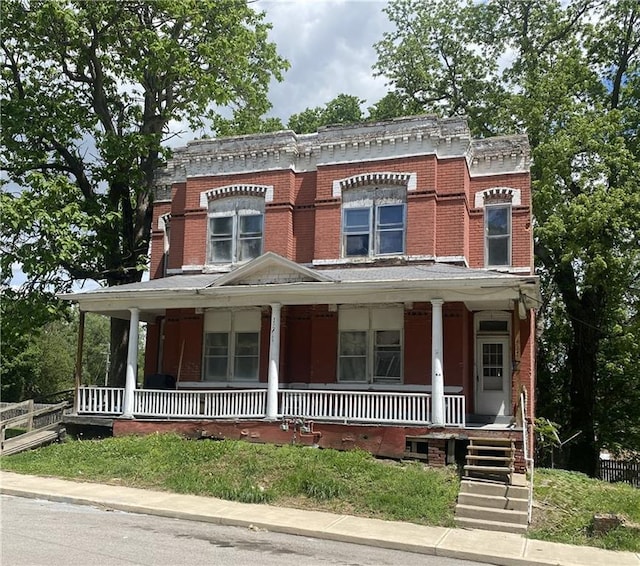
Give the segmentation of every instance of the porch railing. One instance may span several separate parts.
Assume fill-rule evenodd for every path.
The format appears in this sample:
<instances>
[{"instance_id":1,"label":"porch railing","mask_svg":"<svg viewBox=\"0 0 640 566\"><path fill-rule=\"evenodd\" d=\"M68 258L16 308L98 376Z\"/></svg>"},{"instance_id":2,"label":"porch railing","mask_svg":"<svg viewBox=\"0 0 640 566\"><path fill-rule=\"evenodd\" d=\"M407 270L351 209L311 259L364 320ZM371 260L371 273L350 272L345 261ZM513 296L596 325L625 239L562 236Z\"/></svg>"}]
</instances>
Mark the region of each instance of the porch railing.
<instances>
[{"instance_id":1,"label":"porch railing","mask_svg":"<svg viewBox=\"0 0 640 566\"><path fill-rule=\"evenodd\" d=\"M302 390L279 390L279 417L330 420L341 422L351 422L425 425L431 423L431 395L419 393L333 391ZM135 416L185 418L264 418L266 414L266 389L185 391L136 389L134 393L133 412ZM124 388L84 387L78 391L78 414L118 415L122 413ZM465 395L445 395L445 426L465 427Z\"/></svg>"},{"instance_id":2,"label":"porch railing","mask_svg":"<svg viewBox=\"0 0 640 566\"><path fill-rule=\"evenodd\" d=\"M281 390L280 395L281 413L283 417L300 417L310 419L320 419L347 422L361 422L423 425L431 422L431 395L410 393L294 390ZM464 426L464 396L445 396L445 424L449 426Z\"/></svg>"},{"instance_id":3,"label":"porch railing","mask_svg":"<svg viewBox=\"0 0 640 566\"><path fill-rule=\"evenodd\" d=\"M266 390L261 390L205 391L144 390L134 390L134 414L140 416L156 416L184 418L263 418L266 413Z\"/></svg>"},{"instance_id":4,"label":"porch railing","mask_svg":"<svg viewBox=\"0 0 640 566\"><path fill-rule=\"evenodd\" d=\"M124 388L91 387L82 387L78 389L77 408L77 413L82 414L120 415L123 411Z\"/></svg>"}]
</instances>

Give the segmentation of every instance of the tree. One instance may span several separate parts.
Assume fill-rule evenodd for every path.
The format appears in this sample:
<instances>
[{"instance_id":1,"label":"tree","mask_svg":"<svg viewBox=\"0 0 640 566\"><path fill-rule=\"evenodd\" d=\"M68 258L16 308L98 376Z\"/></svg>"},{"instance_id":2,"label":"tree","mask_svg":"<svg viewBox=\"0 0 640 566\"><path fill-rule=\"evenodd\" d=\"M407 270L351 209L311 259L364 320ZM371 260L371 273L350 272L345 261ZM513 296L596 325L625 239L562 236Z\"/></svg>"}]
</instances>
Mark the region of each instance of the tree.
<instances>
[{"instance_id":1,"label":"tree","mask_svg":"<svg viewBox=\"0 0 640 566\"><path fill-rule=\"evenodd\" d=\"M300 134L316 132L318 128L324 125L335 125L356 123L361 122L364 118L361 107L364 101L354 96L345 94L339 94L338 96L327 103L322 107L308 108L300 113L291 115L287 125L289 129L291 129Z\"/></svg>"},{"instance_id":2,"label":"tree","mask_svg":"<svg viewBox=\"0 0 640 566\"><path fill-rule=\"evenodd\" d=\"M637 393L640 387L637 364L631 364L640 336L637 323L640 268L640 153L638 138L640 123L640 5L634 0L616 2L533 0L500 0L488 3L443 1L393 0L385 10L396 28L375 45L378 53L377 72L388 77L398 96L407 104L417 104L421 111L468 115L475 135L526 132L532 145L536 263L543 282L545 332L539 355L540 411L570 434L581 433L568 447L567 465L593 475L600 446L639 449L640 404Z\"/></svg>"},{"instance_id":3,"label":"tree","mask_svg":"<svg viewBox=\"0 0 640 566\"><path fill-rule=\"evenodd\" d=\"M139 281L146 266L150 235L152 198L155 174L169 154L166 143L175 125L185 121L196 130L215 117L217 107L233 106L243 117L259 116L268 109L267 89L272 76L279 80L287 65L268 40L269 25L263 22L263 17L242 0L134 0L128 1L50 0L6 0L0 4L2 23L2 74L0 78L2 165L11 184L2 192L3 224L1 269L4 283L10 279L12 266L18 262L28 278L27 289L32 292L69 291L76 280L92 279L111 286ZM112 367L110 384L124 384L128 324L113 318L111 329Z\"/></svg>"}]
</instances>

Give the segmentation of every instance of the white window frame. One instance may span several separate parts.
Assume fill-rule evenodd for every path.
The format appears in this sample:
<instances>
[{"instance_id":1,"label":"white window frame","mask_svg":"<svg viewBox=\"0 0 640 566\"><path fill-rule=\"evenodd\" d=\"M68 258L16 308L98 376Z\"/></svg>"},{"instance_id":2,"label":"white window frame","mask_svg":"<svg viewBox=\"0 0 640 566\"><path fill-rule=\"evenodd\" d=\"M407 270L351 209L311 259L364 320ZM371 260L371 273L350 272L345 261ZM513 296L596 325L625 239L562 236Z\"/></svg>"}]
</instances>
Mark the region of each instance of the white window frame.
<instances>
[{"instance_id":1,"label":"white window frame","mask_svg":"<svg viewBox=\"0 0 640 566\"><path fill-rule=\"evenodd\" d=\"M251 309L236 311L227 311L218 309L205 313L205 328L203 334L202 382L223 384L232 382L236 383L240 382L255 383L259 381L260 373L260 349L261 339L260 335L261 317L259 309ZM207 356L207 336L213 334L226 334L226 370L224 379L210 379L207 373L207 359L213 356ZM241 356L238 352L237 337L243 334L257 334L257 352L255 356L257 360L255 376L249 378L236 376L236 364L239 358L249 356ZM207 319L212 316L211 322Z\"/></svg>"},{"instance_id":2,"label":"white window frame","mask_svg":"<svg viewBox=\"0 0 640 566\"><path fill-rule=\"evenodd\" d=\"M406 245L407 222L406 203L402 202L391 202L379 203L374 202L366 204L360 205L355 203L343 204L342 213L342 257L347 258L370 257L381 257L402 255L405 253ZM348 211L354 210L367 210L369 219L368 224L367 231L351 232L347 232L347 223L346 219ZM380 226L380 210L386 207L401 207L402 211L402 227L384 228ZM402 230L402 248L398 251L384 253L380 252L380 234L386 232L396 232ZM347 254L347 240L350 235L368 235L369 241L369 248L366 254Z\"/></svg>"},{"instance_id":3,"label":"white window frame","mask_svg":"<svg viewBox=\"0 0 640 566\"><path fill-rule=\"evenodd\" d=\"M342 307L339 311L339 318L337 364L337 383L346 384L403 385L404 375L404 307L364 307L360 308ZM365 379L359 380L345 379L342 374L341 367L341 360L348 357L357 357L350 355L342 355L342 348L343 333L356 332L365 333L366 353L365 351L366 360ZM375 375L378 349L376 341L378 332L391 331L398 332L399 342L399 376L389 377ZM380 321L386 319L393 321L386 325Z\"/></svg>"},{"instance_id":4,"label":"white window frame","mask_svg":"<svg viewBox=\"0 0 640 566\"><path fill-rule=\"evenodd\" d=\"M512 207L511 203L502 203L486 204L484 208L484 240L485 262L485 267L508 267L512 265ZM489 211L498 209L505 209L507 212L507 232L504 234L499 234L489 235ZM491 261L490 241L507 240L507 259L506 263L495 263Z\"/></svg>"},{"instance_id":5,"label":"white window frame","mask_svg":"<svg viewBox=\"0 0 640 566\"><path fill-rule=\"evenodd\" d=\"M227 265L247 262L263 254L264 244L265 222L264 199L260 197L243 197L230 197L214 200L209 203L209 211L207 219L207 265ZM229 259L214 259L213 254L214 233L212 229L213 221L219 218L231 218L231 231L228 237L231 247ZM241 230L241 217L260 216L261 230L258 237L245 238ZM259 238L259 249L257 255L247 258L240 258L242 240Z\"/></svg>"}]
</instances>

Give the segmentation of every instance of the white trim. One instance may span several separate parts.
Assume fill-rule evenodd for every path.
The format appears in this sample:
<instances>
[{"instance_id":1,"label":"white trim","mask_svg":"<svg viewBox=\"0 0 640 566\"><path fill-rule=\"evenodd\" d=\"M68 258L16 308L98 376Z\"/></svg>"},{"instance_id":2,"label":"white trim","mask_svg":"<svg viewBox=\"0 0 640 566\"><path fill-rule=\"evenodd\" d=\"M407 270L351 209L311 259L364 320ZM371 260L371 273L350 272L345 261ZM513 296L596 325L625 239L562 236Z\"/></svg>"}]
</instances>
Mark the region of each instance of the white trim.
<instances>
[{"instance_id":1,"label":"white trim","mask_svg":"<svg viewBox=\"0 0 640 566\"><path fill-rule=\"evenodd\" d=\"M201 208L208 208L209 201L216 199L232 197L254 196L263 197L265 202L272 202L274 198L274 185L261 185L246 183L248 184L233 184L211 189L201 192L199 202Z\"/></svg>"},{"instance_id":2,"label":"white trim","mask_svg":"<svg viewBox=\"0 0 640 566\"><path fill-rule=\"evenodd\" d=\"M203 268L203 265L183 265L181 269L183 273L184 272L202 272Z\"/></svg>"},{"instance_id":3,"label":"white trim","mask_svg":"<svg viewBox=\"0 0 640 566\"><path fill-rule=\"evenodd\" d=\"M467 258L463 256L445 256L423 255L416 255L390 254L371 257L361 257L353 256L353 257L325 259L315 259L311 262L313 266L331 266L357 264L373 264L380 260L390 257L404 261L410 262L431 261L442 263L463 263L465 267L469 267Z\"/></svg>"},{"instance_id":4,"label":"white trim","mask_svg":"<svg viewBox=\"0 0 640 566\"><path fill-rule=\"evenodd\" d=\"M415 191L417 187L417 172L368 172L341 179L334 180L332 186L332 196L335 198L342 198L342 191L357 187L376 186L388 187L395 186L405 187L409 191Z\"/></svg>"},{"instance_id":5,"label":"white trim","mask_svg":"<svg viewBox=\"0 0 640 566\"><path fill-rule=\"evenodd\" d=\"M512 222L513 210L511 202L501 202L499 203L484 205L484 216L483 220L484 234L484 266L487 268L510 268L512 261L513 233ZM507 209L508 233L506 236L502 234L490 236L488 230L488 210L499 208ZM508 239L507 258L507 264L493 264L489 263L489 243L490 239L496 240L501 239Z\"/></svg>"},{"instance_id":6,"label":"white trim","mask_svg":"<svg viewBox=\"0 0 640 566\"><path fill-rule=\"evenodd\" d=\"M171 213L169 212L164 214L163 214L158 217L157 229L159 230L166 231L167 225L170 222L171 218Z\"/></svg>"},{"instance_id":7,"label":"white trim","mask_svg":"<svg viewBox=\"0 0 640 566\"><path fill-rule=\"evenodd\" d=\"M304 382L282 383L279 383L279 390L285 390L294 389L298 390L303 389L311 391L318 390L374 391L380 391L416 393L431 393L432 389L431 385L397 384L387 384L352 382L308 383ZM229 383L220 382L219 386L211 387L214 382L194 381L180 381L178 384L178 389L211 389L219 390L254 389L267 389L267 383L262 382L236 381ZM463 390L463 386L445 386L445 394L461 394Z\"/></svg>"},{"instance_id":8,"label":"white trim","mask_svg":"<svg viewBox=\"0 0 640 566\"><path fill-rule=\"evenodd\" d=\"M503 186L496 186L480 191L475 194L475 200L474 204L475 208L484 208L486 199L494 197L505 198L505 199L509 198L512 206L521 206L521 190Z\"/></svg>"}]
</instances>

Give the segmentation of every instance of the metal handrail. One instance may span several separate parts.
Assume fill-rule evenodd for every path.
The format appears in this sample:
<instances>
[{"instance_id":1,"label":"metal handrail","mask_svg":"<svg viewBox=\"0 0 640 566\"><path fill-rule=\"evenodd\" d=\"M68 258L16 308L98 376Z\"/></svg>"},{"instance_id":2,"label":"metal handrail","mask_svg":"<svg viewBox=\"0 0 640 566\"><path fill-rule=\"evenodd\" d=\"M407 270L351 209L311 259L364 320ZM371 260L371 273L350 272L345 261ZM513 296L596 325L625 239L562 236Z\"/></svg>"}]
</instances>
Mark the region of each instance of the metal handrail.
<instances>
[{"instance_id":1,"label":"metal handrail","mask_svg":"<svg viewBox=\"0 0 640 566\"><path fill-rule=\"evenodd\" d=\"M527 510L528 520L529 525L532 520L533 498L534 472L534 460L529 453L529 425L526 414L526 398L525 393L523 390L520 395L520 401L521 415L523 426L523 446L525 465L526 469L529 473L528 500L528 508Z\"/></svg>"}]
</instances>

